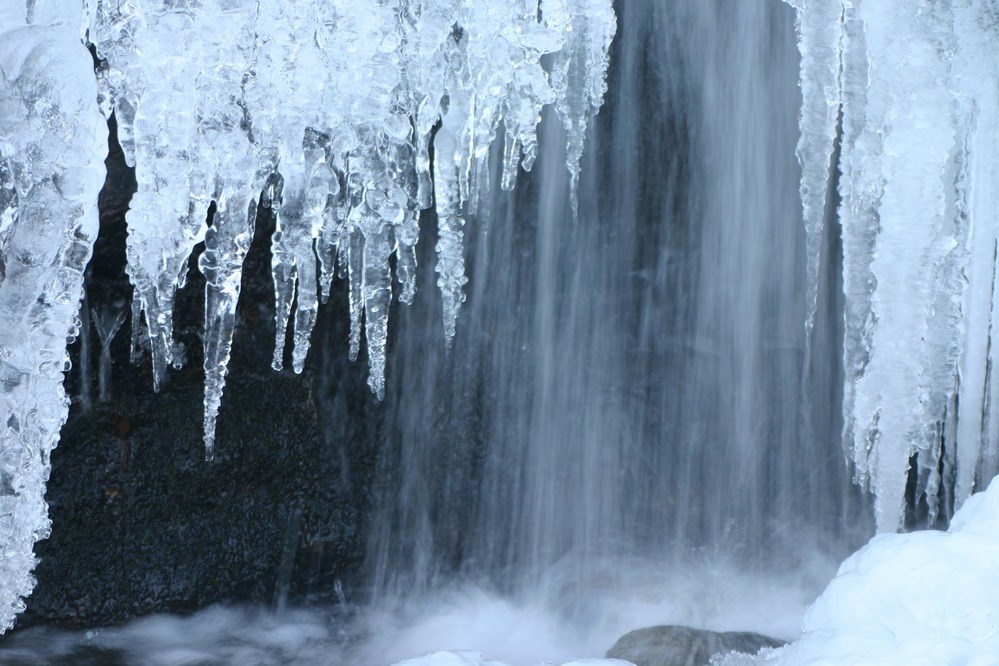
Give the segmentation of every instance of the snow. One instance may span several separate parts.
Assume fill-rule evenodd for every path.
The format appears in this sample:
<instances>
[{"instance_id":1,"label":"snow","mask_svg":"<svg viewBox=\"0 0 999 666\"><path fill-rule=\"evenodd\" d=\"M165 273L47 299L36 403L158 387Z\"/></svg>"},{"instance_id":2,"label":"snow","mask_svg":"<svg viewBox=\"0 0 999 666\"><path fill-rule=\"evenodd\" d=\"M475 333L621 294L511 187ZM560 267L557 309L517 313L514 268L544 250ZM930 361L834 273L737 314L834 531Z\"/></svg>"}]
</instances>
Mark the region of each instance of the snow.
<instances>
[{"instance_id":1,"label":"snow","mask_svg":"<svg viewBox=\"0 0 999 666\"><path fill-rule=\"evenodd\" d=\"M392 666L506 666L500 662L484 660L481 653L469 651L449 652L438 652L421 657L398 662Z\"/></svg>"},{"instance_id":2,"label":"snow","mask_svg":"<svg viewBox=\"0 0 999 666\"><path fill-rule=\"evenodd\" d=\"M757 658L734 657L720 663L732 666L739 664L767 664L797 666L809 664L883 664L888 665L995 664L999 649L999 634L996 630L996 613L999 608L999 482L993 482L988 490L971 497L955 515L947 532L932 531L879 535L842 564L836 577L805 614L802 638L789 646L760 654Z\"/></svg>"}]
</instances>

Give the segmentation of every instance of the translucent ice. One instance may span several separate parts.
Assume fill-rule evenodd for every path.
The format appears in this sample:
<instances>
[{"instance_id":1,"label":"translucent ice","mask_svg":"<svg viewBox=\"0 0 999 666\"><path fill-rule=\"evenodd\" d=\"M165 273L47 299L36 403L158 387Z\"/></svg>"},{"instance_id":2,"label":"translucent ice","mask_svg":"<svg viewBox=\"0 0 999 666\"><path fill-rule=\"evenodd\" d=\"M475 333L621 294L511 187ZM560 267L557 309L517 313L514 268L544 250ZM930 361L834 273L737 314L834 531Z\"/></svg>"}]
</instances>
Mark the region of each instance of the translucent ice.
<instances>
[{"instance_id":1,"label":"translucent ice","mask_svg":"<svg viewBox=\"0 0 999 666\"><path fill-rule=\"evenodd\" d=\"M33 543L50 530L43 496L51 451L67 413L62 381L68 363L65 345L79 333L83 274L97 229L97 195L103 182L107 129L103 115L115 114L125 160L136 168L137 188L127 215L127 271L135 290L131 308L133 360L142 353L141 335L149 337L155 387L162 385L169 366L182 363L173 339L173 306L196 246L205 244L197 265L205 278L205 453L210 459L233 340L244 260L253 237L258 204L271 207L277 220L272 245L277 333L273 365L283 367L288 323L293 322L292 367L303 370L319 301L328 297L334 273L350 279L352 356L366 334L372 391L383 396L393 254L400 301L413 300L420 211L438 203L440 271L446 338L451 341L465 283L461 228L478 213L482 190L490 182L485 160L498 133L505 138L504 188L513 186L517 166L531 167L537 152L536 128L544 105L555 103L572 128L569 168L575 176L587 117L600 103L614 18L610 0L570 0L544 18L536 1L411 0L262 3L255 0L31 0L0 3L0 406L0 629L9 627L32 587ZM101 397L109 397L109 345L125 316L125 303L94 315L102 345ZM90 42L101 61L96 75L81 36ZM542 58L558 54L554 74L542 67ZM430 161L430 139L438 124L436 161Z\"/></svg>"},{"instance_id":2,"label":"translucent ice","mask_svg":"<svg viewBox=\"0 0 999 666\"><path fill-rule=\"evenodd\" d=\"M797 10L796 24L801 61L801 76L800 81L803 103L800 120L801 133L797 154L802 167L801 194L806 232L807 270L807 310L806 327L810 330L814 323L818 283L820 253L830 170L840 104L840 79L843 5L841 0L788 0Z\"/></svg>"},{"instance_id":3,"label":"translucent ice","mask_svg":"<svg viewBox=\"0 0 999 666\"><path fill-rule=\"evenodd\" d=\"M845 437L859 480L874 490L879 529L891 531L900 526L911 457L916 456L918 489L927 499L931 521L960 503L995 474L999 416L992 333L995 309L997 227L996 190L997 38L994 13L975 0L938 4L895 0L796 0L802 60L802 190L808 246L809 313L814 313L818 252L828 159L834 142L836 113L842 109L839 192L845 298Z\"/></svg>"},{"instance_id":4,"label":"translucent ice","mask_svg":"<svg viewBox=\"0 0 999 666\"><path fill-rule=\"evenodd\" d=\"M601 104L610 41L616 28L610 0L564 0L539 13L538 1L398 0L373 4L342 0L320 3L266 3L226 0L192 2L100 0L94 9L93 42L108 65L102 73L103 104L116 113L127 159L135 164L139 187L129 212L129 271L148 330L157 387L173 359L172 306L193 248L204 239L206 250L199 264L206 276L205 441L210 451L232 342L241 273L258 202L271 206L278 222L271 246L276 308L275 369L283 368L289 322L293 322L292 369L303 370L319 301L328 297L338 265L350 280L351 356L356 357L364 330L370 369L369 386L383 395L389 310L393 289L390 259L394 254L400 301L414 299L419 212L436 204L438 216L438 283L443 293L445 338L450 343L464 296L463 227L476 214L489 178L486 159L496 135L503 134L505 155L502 186L512 188L518 164L530 169L537 152L536 128L544 105L555 103L570 130L569 170L576 176L587 119ZM205 226L206 211L213 200L219 208L210 229ZM430 140L436 125L435 160L430 162ZM551 73L541 65L552 54Z\"/></svg>"},{"instance_id":5,"label":"translucent ice","mask_svg":"<svg viewBox=\"0 0 999 666\"><path fill-rule=\"evenodd\" d=\"M50 526L43 494L49 474L49 457L67 413L68 401L61 386L68 363L66 344L79 333L78 309L82 295L83 273L97 230L97 196L104 180L107 127L97 105L97 86L90 57L79 36L83 14L79 2L0 3L0 264L0 556L0 631L10 627L33 587L33 542L48 535Z\"/></svg>"}]
</instances>

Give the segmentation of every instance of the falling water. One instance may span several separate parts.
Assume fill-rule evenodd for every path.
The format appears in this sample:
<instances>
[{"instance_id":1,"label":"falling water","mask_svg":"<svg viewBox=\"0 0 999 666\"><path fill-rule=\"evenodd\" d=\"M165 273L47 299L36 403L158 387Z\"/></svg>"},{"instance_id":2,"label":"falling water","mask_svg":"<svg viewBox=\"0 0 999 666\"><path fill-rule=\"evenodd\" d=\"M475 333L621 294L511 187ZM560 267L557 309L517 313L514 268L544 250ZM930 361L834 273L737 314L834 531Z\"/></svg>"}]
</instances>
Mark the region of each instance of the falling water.
<instances>
[{"instance_id":1,"label":"falling water","mask_svg":"<svg viewBox=\"0 0 999 666\"><path fill-rule=\"evenodd\" d=\"M839 556L870 528L852 490L840 442L840 296L834 224L828 225L816 337L805 340L804 236L797 185L798 60L791 8L773 0L657 0L618 3L619 30L612 56L608 100L593 126L584 160L578 221L571 216L560 123L546 116L541 129L541 158L514 194L493 193L490 222L470 230L468 299L452 351L440 342L439 305L427 271L414 306L399 311L389 366L390 386L377 436L382 440L381 492L371 523L369 563L376 589L391 598L429 591L456 577L484 580L507 592L536 593L556 576L559 594L583 598L627 557L666 563L726 557L751 570L792 566L805 551L835 544ZM425 235L421 242L426 266L433 241Z\"/></svg>"}]
</instances>

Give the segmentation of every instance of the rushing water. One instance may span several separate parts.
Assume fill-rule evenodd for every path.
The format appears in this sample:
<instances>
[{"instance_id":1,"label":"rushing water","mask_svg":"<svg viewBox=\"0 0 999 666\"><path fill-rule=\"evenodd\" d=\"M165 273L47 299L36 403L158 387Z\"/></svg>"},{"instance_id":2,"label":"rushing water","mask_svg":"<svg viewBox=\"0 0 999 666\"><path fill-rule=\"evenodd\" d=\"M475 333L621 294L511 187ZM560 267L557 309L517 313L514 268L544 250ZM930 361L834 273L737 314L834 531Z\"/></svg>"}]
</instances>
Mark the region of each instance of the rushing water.
<instances>
[{"instance_id":1,"label":"rushing water","mask_svg":"<svg viewBox=\"0 0 999 666\"><path fill-rule=\"evenodd\" d=\"M750 568L766 563L787 566L802 548L842 541L863 511L852 495L840 443L839 308L836 266L828 266L814 340L805 338L804 244L795 156L798 59L791 8L771 0L619 2L619 32L613 54L609 97L589 137L576 221L568 204L560 125L545 119L540 162L512 196L493 196L491 221L470 233L470 288L453 351L435 342L437 309L427 272L419 302L399 317L386 408L383 492L374 520L369 560L377 587L390 597L433 589L442 574L489 578L503 590L536 590L549 569L573 567L580 594L616 558L635 555L656 561L686 560L701 553L737 558Z\"/></svg>"},{"instance_id":2,"label":"rushing water","mask_svg":"<svg viewBox=\"0 0 999 666\"><path fill-rule=\"evenodd\" d=\"M777 0L626 0L617 4L619 23L605 105L590 129L576 219L569 204L561 125L551 116L541 124L541 158L512 194L492 193L490 222L466 228L470 282L453 349L444 349L429 224L421 241L420 289L414 304L394 311L385 404L357 436L380 441L377 495L370 517L364 610L266 612L212 609L190 619L154 618L117 630L56 640L30 633L7 646L10 664L20 648L123 650L148 656L142 663L199 663L197 654L210 661L382 664L438 649L473 648L516 665L600 654L622 633L643 625L673 622L725 630L754 630L794 639L803 608L824 585L838 560L870 532L869 512L852 487L841 447L841 303L834 224L829 224L814 339L805 337L804 238L794 154L800 101L792 9ZM321 411L333 422L351 418L334 400Z\"/></svg>"}]
</instances>

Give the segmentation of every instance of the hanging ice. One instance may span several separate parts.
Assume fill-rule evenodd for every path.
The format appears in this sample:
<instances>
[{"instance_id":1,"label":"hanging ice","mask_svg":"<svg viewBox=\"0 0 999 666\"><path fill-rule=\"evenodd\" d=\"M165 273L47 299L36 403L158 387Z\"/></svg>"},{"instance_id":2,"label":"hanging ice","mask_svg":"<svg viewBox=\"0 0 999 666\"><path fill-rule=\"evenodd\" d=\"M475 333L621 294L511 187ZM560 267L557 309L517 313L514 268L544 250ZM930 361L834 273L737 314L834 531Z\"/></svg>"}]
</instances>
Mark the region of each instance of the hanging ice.
<instances>
[{"instance_id":1,"label":"hanging ice","mask_svg":"<svg viewBox=\"0 0 999 666\"><path fill-rule=\"evenodd\" d=\"M33 3L0 3L0 632L10 627L33 587L33 542L48 535L50 526L43 494L49 473L49 457L67 413L68 402L61 386L68 361L65 345L79 333L78 309L82 295L83 273L98 228L97 197L104 180L103 158L107 144L107 126L96 105L97 89L90 56L80 39L82 12L79 0Z\"/></svg>"},{"instance_id":2,"label":"hanging ice","mask_svg":"<svg viewBox=\"0 0 999 666\"><path fill-rule=\"evenodd\" d=\"M564 36L565 46L552 57L552 83L556 97L556 108L567 130L567 167L570 173L571 201L574 211L577 205L577 191L581 160L588 120L601 106L606 89L607 54L615 32L616 22L610 4L597 0L579 0L573 3L566 0L542 0L542 11L548 26Z\"/></svg>"},{"instance_id":3,"label":"hanging ice","mask_svg":"<svg viewBox=\"0 0 999 666\"><path fill-rule=\"evenodd\" d=\"M303 369L320 297L325 300L338 265L350 280L351 352L356 357L364 329L373 391L383 394L388 317L393 288L389 257L395 256L400 301L409 302L414 296L419 211L436 203L439 225L437 272L443 296L445 338L450 343L464 296L463 226L476 213L489 180L486 157L499 130L505 137L503 187L512 188L519 163L529 170L537 152L536 128L544 105L554 103L569 130L569 167L575 183L587 119L601 104L610 41L616 28L610 0L562 0L539 7L538 1L400 0L370 4L347 1L288 3L221 0L190 2L99 0L92 34L98 52L109 64L103 75L105 104L116 112L126 155L135 164L139 188L129 212L129 271L148 330L157 387L173 360L172 306L193 248L204 239L206 248L199 265L207 278L205 348L205 439L210 452L231 346L242 264L252 233L258 192L276 213L277 227L272 243L277 320L273 367L283 368L288 324L293 321L292 368ZM206 230L205 213L213 200L219 206L211 227ZM429 144L437 123L434 164L429 163ZM554 53L550 74L540 59Z\"/></svg>"},{"instance_id":4,"label":"hanging ice","mask_svg":"<svg viewBox=\"0 0 999 666\"><path fill-rule=\"evenodd\" d=\"M870 484L875 494L879 530L899 528L911 456L917 455L919 490L927 498L931 521L952 494L957 505L995 474L999 422L992 332L995 316L997 210L995 196L998 174L995 149L997 104L997 18L991 4L973 0L940 3L899 0L855 0L843 3L797 1L802 55L802 190L809 249L809 300L813 309L821 176L820 164L832 150L831 112L820 114L815 92L831 84L827 54L838 30L842 48L838 83L842 104L839 219L842 227L845 297L845 436L860 482ZM825 46L816 45L814 34L822 34Z\"/></svg>"},{"instance_id":5,"label":"hanging ice","mask_svg":"<svg viewBox=\"0 0 999 666\"><path fill-rule=\"evenodd\" d=\"M803 101L800 120L801 132L797 153L802 169L802 176L800 188L806 232L807 276L807 304L806 327L810 333L814 321L817 299L820 254L830 170L840 104L839 80L841 63L841 19L844 7L841 0L786 0L797 9L796 24L801 61L800 85Z\"/></svg>"},{"instance_id":6,"label":"hanging ice","mask_svg":"<svg viewBox=\"0 0 999 666\"><path fill-rule=\"evenodd\" d=\"M567 0L543 17L537 1L409 0L269 3L252 0L30 0L0 3L0 371L0 629L9 627L32 587L33 543L49 531L43 497L50 453L68 407L61 385L67 362L66 345L77 334L83 272L97 228L96 196L103 182L107 129L101 114L114 112L126 161L135 167L138 187L128 212L127 271L133 286L133 360L141 354L143 334L148 337L157 389L171 364L181 364L173 339L173 305L196 245L205 244L197 265L205 277L205 445L210 458L235 327L242 269L260 204L271 207L278 222L272 243L277 332L273 365L283 367L287 325L293 322L292 366L303 369L319 301L328 297L335 273L350 280L352 356L359 352L363 320L373 392L383 395L389 310L393 289L391 258L395 254L399 299L409 303L414 295L419 211L438 203L440 283L444 296L445 337L453 337L464 284L462 228L476 213L489 179L486 156L501 127L505 140L503 187L512 187L518 164L530 169L537 151L536 129L543 105L555 103L570 129L569 168L575 178L587 118L600 104L614 19L610 0ZM124 316L118 311L97 313L105 348ZM102 62L96 78L81 35L90 41ZM557 53L553 73L542 68L542 58ZM429 144L437 126L436 159L431 165Z\"/></svg>"}]
</instances>

